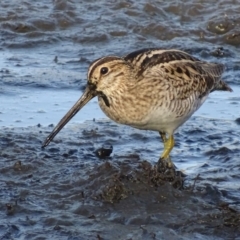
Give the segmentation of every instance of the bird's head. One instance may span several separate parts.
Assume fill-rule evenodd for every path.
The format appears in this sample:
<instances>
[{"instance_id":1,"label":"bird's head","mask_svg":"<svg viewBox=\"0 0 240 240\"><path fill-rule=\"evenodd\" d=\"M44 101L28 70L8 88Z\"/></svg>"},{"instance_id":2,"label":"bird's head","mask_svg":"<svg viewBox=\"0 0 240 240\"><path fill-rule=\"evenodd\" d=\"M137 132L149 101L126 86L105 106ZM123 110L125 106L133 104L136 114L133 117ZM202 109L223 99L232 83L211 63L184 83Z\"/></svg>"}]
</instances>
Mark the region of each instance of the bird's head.
<instances>
[{"instance_id":1,"label":"bird's head","mask_svg":"<svg viewBox=\"0 0 240 240\"><path fill-rule=\"evenodd\" d=\"M122 58L114 56L109 56L107 57L101 58L96 60L90 65L87 78L88 78L88 86L89 88L94 90L99 97L103 94L107 96L113 94L121 89L122 89L125 84L125 82L131 74L131 65Z\"/></svg>"},{"instance_id":2,"label":"bird's head","mask_svg":"<svg viewBox=\"0 0 240 240\"><path fill-rule=\"evenodd\" d=\"M60 121L43 143L42 147L47 146L66 124L75 116L77 112L93 98L97 96L102 99L107 107L110 107L110 102L108 96L114 95L118 91L122 91L124 86L123 82L129 78L126 77L131 75L131 67L128 62L126 62L123 58L112 56L101 58L94 61L90 66L88 70L87 80L87 86L83 94L70 110L66 114Z\"/></svg>"}]
</instances>

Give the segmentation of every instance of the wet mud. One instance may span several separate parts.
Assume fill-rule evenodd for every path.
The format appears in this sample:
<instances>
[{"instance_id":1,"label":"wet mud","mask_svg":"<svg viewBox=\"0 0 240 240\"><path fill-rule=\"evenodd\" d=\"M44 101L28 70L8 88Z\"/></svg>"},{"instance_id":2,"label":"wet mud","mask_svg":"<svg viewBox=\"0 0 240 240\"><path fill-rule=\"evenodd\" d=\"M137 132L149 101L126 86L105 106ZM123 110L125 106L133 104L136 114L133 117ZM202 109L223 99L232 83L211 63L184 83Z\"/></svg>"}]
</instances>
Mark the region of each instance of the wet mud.
<instances>
[{"instance_id":1,"label":"wet mud","mask_svg":"<svg viewBox=\"0 0 240 240\"><path fill-rule=\"evenodd\" d=\"M197 239L206 240L239 239L240 219L240 110L240 63L239 59L240 33L240 0L192 1L145 1L81 1L77 0L33 1L0 0L0 79L0 240L21 239L91 240L100 239L112 240L167 239ZM80 96L85 87L87 68L92 61L102 56L111 55L123 56L135 50L148 47L176 48L187 52L202 60L223 63L227 68L222 78L233 88L233 93L216 92L211 94L206 102L187 123L182 126L175 135L176 144L170 156L179 171L186 175L183 185L175 184L178 178L172 179L163 175L156 170L156 165L163 147L158 133L133 129L129 127L117 125L107 119L100 110L96 100L91 101L59 134L45 150L41 149L42 143L54 126Z\"/></svg>"},{"instance_id":2,"label":"wet mud","mask_svg":"<svg viewBox=\"0 0 240 240\"><path fill-rule=\"evenodd\" d=\"M41 144L43 140L51 130L53 126L45 127L39 126L28 128L1 128L0 154L1 160L0 172L1 176L1 222L0 227L1 239L48 239L50 235L52 239L206 239L237 239L240 233L239 171L240 167L239 159L240 151L235 136L240 134L239 126L233 121L212 120L195 117L186 124L176 135L176 145L173 151L172 160L177 167L186 174L183 188L179 189L174 187L171 181L164 180L156 167L157 157L162 149L160 138L156 133L137 130L115 124L109 121L89 121L83 124L74 124L64 129L46 149L41 149ZM196 170L192 173L191 168L184 168L184 162L194 158ZM112 153L98 156L98 152L104 149L111 149ZM138 146L132 150L131 141ZM199 155L204 161L198 162ZM154 149L149 150L154 145ZM201 129L202 124L205 128Z\"/></svg>"}]
</instances>

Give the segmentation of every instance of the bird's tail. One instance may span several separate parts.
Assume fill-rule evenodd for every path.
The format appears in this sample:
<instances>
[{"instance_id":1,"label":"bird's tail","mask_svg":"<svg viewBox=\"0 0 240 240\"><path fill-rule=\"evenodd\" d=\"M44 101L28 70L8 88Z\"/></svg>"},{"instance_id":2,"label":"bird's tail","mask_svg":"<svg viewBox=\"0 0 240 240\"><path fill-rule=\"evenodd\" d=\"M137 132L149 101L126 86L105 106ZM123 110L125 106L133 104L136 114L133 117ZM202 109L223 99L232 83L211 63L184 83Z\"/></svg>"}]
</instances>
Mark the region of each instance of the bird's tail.
<instances>
[{"instance_id":1,"label":"bird's tail","mask_svg":"<svg viewBox=\"0 0 240 240\"><path fill-rule=\"evenodd\" d=\"M229 85L222 80L218 81L218 82L215 86L213 90L213 91L217 90L222 91L227 91L232 92L233 91L229 86Z\"/></svg>"}]
</instances>

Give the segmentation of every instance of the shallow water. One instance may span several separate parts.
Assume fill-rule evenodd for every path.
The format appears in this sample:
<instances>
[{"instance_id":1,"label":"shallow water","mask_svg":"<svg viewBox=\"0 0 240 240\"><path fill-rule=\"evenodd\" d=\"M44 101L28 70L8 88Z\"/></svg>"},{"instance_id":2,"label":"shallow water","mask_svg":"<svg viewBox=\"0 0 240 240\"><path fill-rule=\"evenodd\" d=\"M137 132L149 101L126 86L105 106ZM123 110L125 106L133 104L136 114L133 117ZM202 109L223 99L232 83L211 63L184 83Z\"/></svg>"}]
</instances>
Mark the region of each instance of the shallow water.
<instances>
[{"instance_id":1,"label":"shallow water","mask_svg":"<svg viewBox=\"0 0 240 240\"><path fill-rule=\"evenodd\" d=\"M239 58L240 34L240 1L145 1L101 1L97 3L93 1L18 1L9 0L0 2L1 39L0 44L0 148L1 170L0 187L0 239L180 239L236 239L240 234L240 194L239 176L240 136L239 120L240 88L240 62ZM147 166L156 162L162 149L158 134L153 132L136 130L129 127L120 126L108 120L98 107L97 100L93 98L44 151L40 149L41 144L53 127L80 96L86 83L86 72L90 62L99 57L110 54L123 55L135 50L148 47L178 48L204 60L223 63L227 66L223 78L233 89L234 93L222 92L212 93L204 105L176 134L176 145L172 153L172 158L176 166L187 174L184 190L175 190L169 183L159 186L149 177L152 173ZM113 145L113 152L108 159L99 159L94 152L104 144Z\"/></svg>"}]
</instances>

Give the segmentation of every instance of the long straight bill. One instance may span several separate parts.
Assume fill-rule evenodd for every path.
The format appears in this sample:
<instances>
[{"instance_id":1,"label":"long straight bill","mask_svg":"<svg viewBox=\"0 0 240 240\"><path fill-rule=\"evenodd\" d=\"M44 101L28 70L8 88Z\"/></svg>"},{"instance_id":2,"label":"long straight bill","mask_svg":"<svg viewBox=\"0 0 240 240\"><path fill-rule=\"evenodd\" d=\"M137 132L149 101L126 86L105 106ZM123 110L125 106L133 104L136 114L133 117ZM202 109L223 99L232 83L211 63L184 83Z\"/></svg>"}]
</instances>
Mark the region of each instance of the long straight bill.
<instances>
[{"instance_id":1,"label":"long straight bill","mask_svg":"<svg viewBox=\"0 0 240 240\"><path fill-rule=\"evenodd\" d=\"M46 147L54 138L69 121L75 116L77 112L93 98L96 96L96 92L93 90L92 90L87 86L86 90L80 98L74 105L60 121L50 134L46 139L42 145L42 148Z\"/></svg>"}]
</instances>

